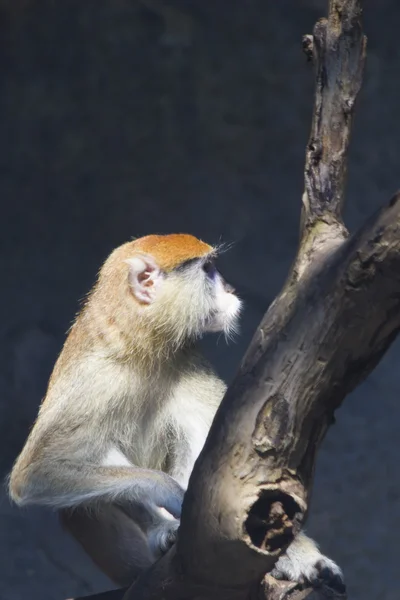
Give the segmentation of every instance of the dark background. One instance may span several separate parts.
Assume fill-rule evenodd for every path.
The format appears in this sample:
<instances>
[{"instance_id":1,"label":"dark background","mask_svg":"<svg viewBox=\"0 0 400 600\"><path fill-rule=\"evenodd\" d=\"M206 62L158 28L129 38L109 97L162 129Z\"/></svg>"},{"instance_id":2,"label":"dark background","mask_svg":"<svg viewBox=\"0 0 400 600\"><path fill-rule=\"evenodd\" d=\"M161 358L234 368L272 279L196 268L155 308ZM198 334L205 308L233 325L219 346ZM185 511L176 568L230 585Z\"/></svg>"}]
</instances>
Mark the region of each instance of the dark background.
<instances>
[{"instance_id":1,"label":"dark background","mask_svg":"<svg viewBox=\"0 0 400 600\"><path fill-rule=\"evenodd\" d=\"M228 347L216 337L206 345L220 372L229 380L266 306L280 289L295 251L298 237L304 151L309 131L313 94L312 69L301 52L301 38L325 12L327 2L318 0L86 0L68 1L0 0L0 307L0 457L1 475L5 476L22 445L33 420L54 361L81 299L92 283L99 266L113 247L135 236L159 232L190 232L210 242L236 242L223 259L223 272L247 301L241 337ZM320 452L308 530L343 568L352 600L393 600L398 598L400 503L399 368L400 346L397 342L366 383L346 401ZM365 22L369 43L365 79L356 117L350 160L346 221L352 230L400 187L400 55L398 38L400 11L398 0L365 0ZM55 516L45 510L19 510L11 508L4 490L0 502L0 598L7 600L55 600L112 587L58 527Z\"/></svg>"}]
</instances>

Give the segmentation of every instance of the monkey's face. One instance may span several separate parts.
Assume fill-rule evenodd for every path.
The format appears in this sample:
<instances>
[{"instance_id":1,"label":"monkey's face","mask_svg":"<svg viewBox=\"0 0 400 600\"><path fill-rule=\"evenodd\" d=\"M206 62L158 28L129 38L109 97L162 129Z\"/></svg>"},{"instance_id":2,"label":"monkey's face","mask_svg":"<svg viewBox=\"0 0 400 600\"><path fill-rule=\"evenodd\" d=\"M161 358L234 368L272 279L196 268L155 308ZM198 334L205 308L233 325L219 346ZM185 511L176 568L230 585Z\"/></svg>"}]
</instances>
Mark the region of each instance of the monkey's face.
<instances>
[{"instance_id":1,"label":"monkey's face","mask_svg":"<svg viewBox=\"0 0 400 600\"><path fill-rule=\"evenodd\" d=\"M168 315L174 320L174 329L178 331L180 335L191 338L200 336L207 332L216 332L223 331L227 336L235 332L240 311L241 303L234 291L233 287L227 284L215 266L214 258L207 256L188 261L184 263L165 275L163 283L160 287L159 305L165 307L164 314L164 319L168 319Z\"/></svg>"},{"instance_id":2,"label":"monkey's face","mask_svg":"<svg viewBox=\"0 0 400 600\"><path fill-rule=\"evenodd\" d=\"M163 271L151 257L145 256L129 261L131 273L130 282L133 293L141 303L140 311L143 325L145 321L159 336L163 335L175 345L179 345L190 339L201 336L207 332L224 332L227 336L235 332L240 312L241 302L234 292L233 287L228 284L216 268L213 253L201 257L190 259L167 271Z\"/></svg>"}]
</instances>

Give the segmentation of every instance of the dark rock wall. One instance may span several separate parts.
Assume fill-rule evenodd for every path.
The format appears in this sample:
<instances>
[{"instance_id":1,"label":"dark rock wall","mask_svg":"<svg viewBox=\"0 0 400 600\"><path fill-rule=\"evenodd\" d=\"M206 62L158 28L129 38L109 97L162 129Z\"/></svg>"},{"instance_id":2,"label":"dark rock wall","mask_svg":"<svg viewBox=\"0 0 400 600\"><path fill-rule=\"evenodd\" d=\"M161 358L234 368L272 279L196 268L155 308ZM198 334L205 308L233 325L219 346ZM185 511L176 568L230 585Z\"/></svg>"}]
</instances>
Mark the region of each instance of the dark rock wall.
<instances>
[{"instance_id":1,"label":"dark rock wall","mask_svg":"<svg viewBox=\"0 0 400 600\"><path fill-rule=\"evenodd\" d=\"M223 272L247 301L241 338L228 347L218 338L207 341L206 349L226 379L232 374L261 315L282 284L295 251L298 233L304 150L309 130L313 93L312 71L301 51L301 37L325 11L324 0L229 0L218 2L203 0L66 0L0 0L0 269L2 318L0 322L0 468L4 476L21 447L34 418L53 363L83 295L91 285L100 264L113 247L132 237L152 232L189 231L211 242L235 242L232 250L223 257ZM352 600L393 600L398 597L398 533L400 526L400 476L398 467L400 407L398 402L400 346L397 342L371 378L343 405L321 451L308 530L344 568ZM400 54L398 42L400 7L396 0L365 0L365 28L370 40L365 80L357 112L349 167L347 222L353 230L400 186ZM4 493L0 506L0 599L49 600L111 587L61 531L49 511L11 509Z\"/></svg>"}]
</instances>

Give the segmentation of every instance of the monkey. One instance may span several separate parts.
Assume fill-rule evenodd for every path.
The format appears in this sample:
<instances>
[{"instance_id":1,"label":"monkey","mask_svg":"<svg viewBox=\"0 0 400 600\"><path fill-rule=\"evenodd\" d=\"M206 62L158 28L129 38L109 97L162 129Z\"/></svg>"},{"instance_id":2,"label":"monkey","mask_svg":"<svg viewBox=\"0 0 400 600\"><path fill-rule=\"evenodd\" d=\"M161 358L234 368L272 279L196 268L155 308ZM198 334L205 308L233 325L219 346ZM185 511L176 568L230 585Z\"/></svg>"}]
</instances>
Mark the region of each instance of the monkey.
<instances>
[{"instance_id":1,"label":"monkey","mask_svg":"<svg viewBox=\"0 0 400 600\"><path fill-rule=\"evenodd\" d=\"M126 587L168 550L177 538L182 502L194 464L203 446L216 411L225 393L226 386L199 351L196 343L207 332L223 332L228 337L236 330L242 303L232 286L225 281L215 263L220 250L188 234L147 235L119 246L109 255L71 328L53 370L35 423L9 477L9 494L16 505L43 504L57 509L63 527L74 536L97 566L116 584ZM301 532L275 566L273 573L276 577L307 581L322 578L338 586L342 585L342 573L334 562L321 554L315 543Z\"/></svg>"}]
</instances>

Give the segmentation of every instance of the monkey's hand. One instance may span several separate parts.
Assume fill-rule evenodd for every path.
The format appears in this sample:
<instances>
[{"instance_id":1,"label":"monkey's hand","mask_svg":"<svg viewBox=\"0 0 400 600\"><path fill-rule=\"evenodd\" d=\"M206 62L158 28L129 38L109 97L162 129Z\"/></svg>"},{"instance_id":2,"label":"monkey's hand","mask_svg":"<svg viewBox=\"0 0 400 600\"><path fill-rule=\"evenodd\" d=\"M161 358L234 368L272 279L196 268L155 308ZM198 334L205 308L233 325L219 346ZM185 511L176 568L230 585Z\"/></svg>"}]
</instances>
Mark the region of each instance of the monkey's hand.
<instances>
[{"instance_id":1,"label":"monkey's hand","mask_svg":"<svg viewBox=\"0 0 400 600\"><path fill-rule=\"evenodd\" d=\"M176 541L179 524L179 520L173 519L174 520L166 519L164 520L155 527L150 534L148 539L150 547L154 554L158 558L167 552Z\"/></svg>"},{"instance_id":2,"label":"monkey's hand","mask_svg":"<svg viewBox=\"0 0 400 600\"><path fill-rule=\"evenodd\" d=\"M322 555L314 541L307 537L304 533L300 533L288 548L285 554L280 557L271 573L271 575L277 579L284 579L301 583L318 586L323 584L344 595L346 589L342 572L335 562L323 555Z\"/></svg>"}]
</instances>

